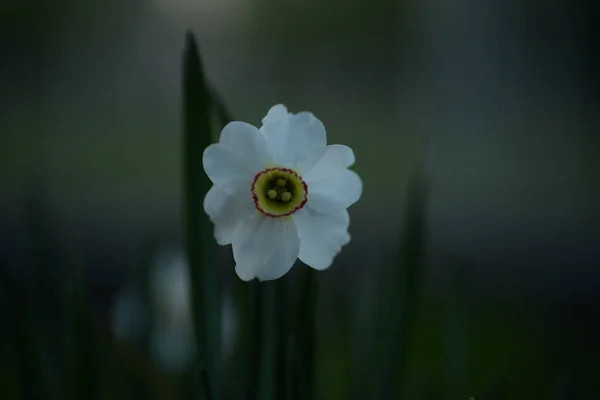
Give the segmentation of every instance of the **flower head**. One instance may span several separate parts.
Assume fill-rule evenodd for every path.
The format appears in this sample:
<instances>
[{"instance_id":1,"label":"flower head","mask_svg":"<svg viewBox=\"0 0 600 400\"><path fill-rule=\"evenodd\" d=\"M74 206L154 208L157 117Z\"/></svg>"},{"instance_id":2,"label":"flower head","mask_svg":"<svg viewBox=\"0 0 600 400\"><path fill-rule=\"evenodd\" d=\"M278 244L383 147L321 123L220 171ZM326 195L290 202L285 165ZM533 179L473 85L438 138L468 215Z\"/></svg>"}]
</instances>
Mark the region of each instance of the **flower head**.
<instances>
[{"instance_id":1,"label":"flower head","mask_svg":"<svg viewBox=\"0 0 600 400\"><path fill-rule=\"evenodd\" d=\"M204 209L215 225L215 238L220 245L232 244L237 274L242 280L271 280L280 278L290 270L297 258L312 268L321 270L329 267L343 246L351 241L348 233L349 219L347 208L359 199L362 193L362 181L356 173L348 169L355 161L353 150L343 145L327 145L324 125L310 112L292 114L282 105L276 105L269 110L260 129L243 122L232 122L223 128L219 142L210 146L204 151L203 160L204 169L214 185L204 199Z\"/></svg>"}]
</instances>

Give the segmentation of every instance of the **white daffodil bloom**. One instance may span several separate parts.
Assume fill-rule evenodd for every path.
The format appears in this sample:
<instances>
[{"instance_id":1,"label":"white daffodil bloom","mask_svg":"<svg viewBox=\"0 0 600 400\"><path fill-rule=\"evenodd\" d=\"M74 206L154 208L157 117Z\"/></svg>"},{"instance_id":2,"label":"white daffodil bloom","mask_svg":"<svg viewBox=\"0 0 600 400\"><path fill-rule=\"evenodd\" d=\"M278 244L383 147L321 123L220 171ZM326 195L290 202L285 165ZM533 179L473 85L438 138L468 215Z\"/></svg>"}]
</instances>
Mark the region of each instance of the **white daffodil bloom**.
<instances>
[{"instance_id":1,"label":"white daffodil bloom","mask_svg":"<svg viewBox=\"0 0 600 400\"><path fill-rule=\"evenodd\" d=\"M232 244L236 272L241 279L247 281L257 278L262 281L280 278L290 270L297 258L314 269L323 270L331 265L334 258L350 240L348 207L360 199L362 192L362 181L356 173L348 169L355 161L354 153L349 147L342 145L327 145L325 126L310 112L291 114L283 104L272 107L262 121L263 126L259 129L245 122L230 122L221 132L219 143L209 146L203 153L204 169L214 185L204 199L204 209L215 225L215 238L220 245Z\"/></svg>"}]
</instances>

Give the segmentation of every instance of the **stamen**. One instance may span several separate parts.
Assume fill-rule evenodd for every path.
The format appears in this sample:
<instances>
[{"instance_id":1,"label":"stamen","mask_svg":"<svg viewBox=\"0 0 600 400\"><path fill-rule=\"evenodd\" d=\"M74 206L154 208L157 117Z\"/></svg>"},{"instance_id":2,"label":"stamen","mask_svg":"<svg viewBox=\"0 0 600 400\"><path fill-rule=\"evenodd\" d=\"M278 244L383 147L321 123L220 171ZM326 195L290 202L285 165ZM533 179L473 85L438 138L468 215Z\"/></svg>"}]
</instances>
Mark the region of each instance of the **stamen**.
<instances>
[{"instance_id":1,"label":"stamen","mask_svg":"<svg viewBox=\"0 0 600 400\"><path fill-rule=\"evenodd\" d=\"M286 191L281 194L281 200L284 202L288 202L291 198L292 197L291 193Z\"/></svg>"},{"instance_id":2,"label":"stamen","mask_svg":"<svg viewBox=\"0 0 600 400\"><path fill-rule=\"evenodd\" d=\"M267 191L267 196L272 200L276 198L278 194L276 190L275 190L272 189Z\"/></svg>"},{"instance_id":3,"label":"stamen","mask_svg":"<svg viewBox=\"0 0 600 400\"><path fill-rule=\"evenodd\" d=\"M283 179L278 179L276 183L277 185L278 186L282 188L286 186L286 181Z\"/></svg>"}]
</instances>

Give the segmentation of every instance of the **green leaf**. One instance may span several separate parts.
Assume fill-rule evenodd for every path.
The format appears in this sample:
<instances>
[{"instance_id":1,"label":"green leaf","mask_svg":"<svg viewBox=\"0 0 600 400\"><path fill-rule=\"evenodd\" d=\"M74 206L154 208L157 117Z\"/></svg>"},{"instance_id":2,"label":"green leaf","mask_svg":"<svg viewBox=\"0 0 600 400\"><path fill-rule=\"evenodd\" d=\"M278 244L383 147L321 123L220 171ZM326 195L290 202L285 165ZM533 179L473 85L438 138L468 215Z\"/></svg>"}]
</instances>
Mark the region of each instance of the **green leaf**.
<instances>
[{"instance_id":1,"label":"green leaf","mask_svg":"<svg viewBox=\"0 0 600 400\"><path fill-rule=\"evenodd\" d=\"M70 330L67 336L70 339L68 357L69 362L68 375L69 382L73 385L72 390L73 399L83 398L92 400L99 398L99 391L100 387L99 382L103 373L100 368L99 355L98 351L99 345L96 332L90 319L91 311L85 295L85 290L81 282L77 282L72 289L68 292L68 296L70 304L70 310L68 320Z\"/></svg>"},{"instance_id":2,"label":"green leaf","mask_svg":"<svg viewBox=\"0 0 600 400\"><path fill-rule=\"evenodd\" d=\"M401 247L397 265L392 275L392 298L389 305L391 314L387 322L386 337L382 358L381 379L376 389L377 395L372 398L385 399L394 399L401 398L404 394L407 371L407 365L414 332L418 308L419 294L424 261L426 210L428 184L425 174L425 166L414 172L409 183L407 206L405 210L405 222L403 230L404 243Z\"/></svg>"},{"instance_id":3,"label":"green leaf","mask_svg":"<svg viewBox=\"0 0 600 400\"><path fill-rule=\"evenodd\" d=\"M81 258L77 232L73 232L71 244L71 262L63 292L64 338L66 366L64 380L69 390L69 395L74 399L84 398L93 400L99 398L99 381L101 373L99 364L98 349L98 342L90 318L91 312L89 305L84 275L85 271Z\"/></svg>"},{"instance_id":4,"label":"green leaf","mask_svg":"<svg viewBox=\"0 0 600 400\"><path fill-rule=\"evenodd\" d=\"M210 94L206 84L198 46L192 33L187 33L183 64L184 152L184 225L188 264L190 269L193 310L193 318L197 349L197 366L206 370L208 379L202 381L203 397L207 399L211 392L215 398L219 398L219 391L217 385L220 342L220 283L218 271L214 256L216 244L213 237L212 224L203 210L203 199L212 185L203 170L202 158L204 149L212 143L210 114L211 110Z\"/></svg>"},{"instance_id":5,"label":"green leaf","mask_svg":"<svg viewBox=\"0 0 600 400\"><path fill-rule=\"evenodd\" d=\"M40 348L39 343L34 333L35 332L31 323L31 316L24 302L22 297L19 297L16 283L6 265L0 260L0 294L4 303L11 306L6 308L8 313L8 326L11 331L11 336L14 341L14 364L17 370L20 383L20 391L24 398L39 399L48 398L48 387L42 366L42 360L40 356Z\"/></svg>"},{"instance_id":6,"label":"green leaf","mask_svg":"<svg viewBox=\"0 0 600 400\"><path fill-rule=\"evenodd\" d=\"M444 332L445 382L445 393L451 398L466 398L468 394L468 333L468 305L466 295L466 280L468 269L467 262L455 262L447 267L449 290L449 294L445 304L443 328Z\"/></svg>"}]
</instances>

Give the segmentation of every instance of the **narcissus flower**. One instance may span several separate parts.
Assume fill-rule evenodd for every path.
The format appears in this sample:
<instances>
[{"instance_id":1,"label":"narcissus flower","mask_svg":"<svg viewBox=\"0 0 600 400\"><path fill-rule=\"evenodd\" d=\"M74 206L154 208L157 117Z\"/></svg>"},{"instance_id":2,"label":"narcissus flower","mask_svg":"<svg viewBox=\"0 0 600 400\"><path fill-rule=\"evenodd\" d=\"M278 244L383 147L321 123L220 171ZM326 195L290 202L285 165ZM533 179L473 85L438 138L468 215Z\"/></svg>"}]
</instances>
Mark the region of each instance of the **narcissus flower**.
<instances>
[{"instance_id":1,"label":"narcissus flower","mask_svg":"<svg viewBox=\"0 0 600 400\"><path fill-rule=\"evenodd\" d=\"M221 245L231 244L236 265L235 270L240 279L247 281L257 278L262 281L280 278L291 269L297 258L314 269L321 270L328 268L343 246L350 242L348 207L357 201L362 193L362 181L356 173L348 169L355 161L354 153L349 147L342 145L327 145L324 125L310 112L291 114L283 104L272 107L262 121L263 126L259 129L245 122L230 122L221 132L219 143L208 146L203 155L204 169L214 185L204 198L204 209L215 225L215 239Z\"/></svg>"}]
</instances>

